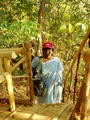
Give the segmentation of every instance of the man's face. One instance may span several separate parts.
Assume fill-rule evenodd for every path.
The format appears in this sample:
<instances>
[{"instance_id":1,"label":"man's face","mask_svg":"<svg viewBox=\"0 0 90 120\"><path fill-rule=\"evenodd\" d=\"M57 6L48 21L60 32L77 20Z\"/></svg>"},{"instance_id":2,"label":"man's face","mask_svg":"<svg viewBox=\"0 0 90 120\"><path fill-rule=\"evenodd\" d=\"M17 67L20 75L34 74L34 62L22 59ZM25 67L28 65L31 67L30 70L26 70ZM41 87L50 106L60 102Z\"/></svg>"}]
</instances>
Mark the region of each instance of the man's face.
<instances>
[{"instance_id":1,"label":"man's face","mask_svg":"<svg viewBox=\"0 0 90 120\"><path fill-rule=\"evenodd\" d=\"M52 55L52 49L51 48L47 48L47 47L43 49L43 55L46 57L48 57Z\"/></svg>"}]
</instances>

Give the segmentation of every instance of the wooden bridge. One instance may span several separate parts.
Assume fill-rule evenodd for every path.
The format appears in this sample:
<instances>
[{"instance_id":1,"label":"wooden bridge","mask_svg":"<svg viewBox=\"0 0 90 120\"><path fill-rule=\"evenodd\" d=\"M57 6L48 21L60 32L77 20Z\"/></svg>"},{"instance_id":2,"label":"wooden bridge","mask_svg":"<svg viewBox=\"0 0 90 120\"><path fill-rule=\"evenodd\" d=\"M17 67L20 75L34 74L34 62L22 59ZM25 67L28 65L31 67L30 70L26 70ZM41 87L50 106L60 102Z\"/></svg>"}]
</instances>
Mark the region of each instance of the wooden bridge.
<instances>
[{"instance_id":1,"label":"wooden bridge","mask_svg":"<svg viewBox=\"0 0 90 120\"><path fill-rule=\"evenodd\" d=\"M33 104L33 97L34 95L32 78L31 73L31 69L30 60L31 62L30 48L29 44L26 44L24 48L8 49L9 50L5 49L0 50L0 81L4 82L5 81L6 81L8 94L8 99L2 98L0 98L0 116L0 120L90 120L90 48L89 48L83 52L83 59L85 63L85 69L86 67L84 79L81 86L80 91L76 104L74 104L71 102L63 102L59 104ZM16 102L13 91L13 85L12 78L23 78L25 77L27 81L27 88L26 86L27 91L27 95L28 95L30 99L26 101L20 100L20 103L18 99ZM26 63L26 75L22 76L12 76L12 71L19 65L25 61ZM90 43L90 27L89 27L85 37L77 53L76 54L72 64L66 78L68 77L71 70L74 64L85 44L88 38ZM10 62L12 58L13 52L16 54L20 53L24 55L24 57L17 63L14 66L10 67ZM5 104L2 104L1 105L2 101L6 101L5 102ZM3 66L4 64L5 71L3 70ZM65 84L66 80L65 78L64 86L65 88ZM7 105L6 103L10 103L8 104ZM4 60L3 62L1 61Z\"/></svg>"}]
</instances>

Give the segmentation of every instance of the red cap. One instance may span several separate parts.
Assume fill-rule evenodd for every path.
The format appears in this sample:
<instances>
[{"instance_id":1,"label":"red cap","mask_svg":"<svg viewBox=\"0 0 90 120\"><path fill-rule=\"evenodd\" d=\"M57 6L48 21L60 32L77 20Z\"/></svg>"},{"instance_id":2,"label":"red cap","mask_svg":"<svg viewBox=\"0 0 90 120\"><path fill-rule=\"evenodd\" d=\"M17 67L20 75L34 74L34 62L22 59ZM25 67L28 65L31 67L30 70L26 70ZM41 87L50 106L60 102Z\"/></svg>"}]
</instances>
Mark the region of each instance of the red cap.
<instances>
[{"instance_id":1,"label":"red cap","mask_svg":"<svg viewBox=\"0 0 90 120\"><path fill-rule=\"evenodd\" d=\"M45 47L50 48L54 48L53 44L49 42L47 42L43 44L42 48L47 48Z\"/></svg>"}]
</instances>

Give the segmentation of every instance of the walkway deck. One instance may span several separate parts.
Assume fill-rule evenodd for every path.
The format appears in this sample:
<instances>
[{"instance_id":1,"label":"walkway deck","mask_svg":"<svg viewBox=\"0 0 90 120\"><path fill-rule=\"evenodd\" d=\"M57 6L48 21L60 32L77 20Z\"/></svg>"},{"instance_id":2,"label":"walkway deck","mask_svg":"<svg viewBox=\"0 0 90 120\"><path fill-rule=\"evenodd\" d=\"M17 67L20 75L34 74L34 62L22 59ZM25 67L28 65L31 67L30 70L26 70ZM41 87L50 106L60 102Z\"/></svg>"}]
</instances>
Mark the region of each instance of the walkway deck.
<instances>
[{"instance_id":1,"label":"walkway deck","mask_svg":"<svg viewBox=\"0 0 90 120\"><path fill-rule=\"evenodd\" d=\"M60 104L38 104L31 106L23 106L25 105L16 106L16 112L11 113L11 112L8 111L9 106L8 105L4 105L0 104L0 120L68 120L71 112L72 112L73 108L73 105L69 103L62 103Z\"/></svg>"},{"instance_id":2,"label":"walkway deck","mask_svg":"<svg viewBox=\"0 0 90 120\"><path fill-rule=\"evenodd\" d=\"M73 104L69 103L63 103L59 104L37 104L32 106L18 105L16 107L16 111L12 113L8 111L9 107L10 106L3 104L5 105L1 104L0 105L0 120L69 120L70 115L74 107ZM88 110L87 119L88 120L90 120L90 110Z\"/></svg>"}]
</instances>

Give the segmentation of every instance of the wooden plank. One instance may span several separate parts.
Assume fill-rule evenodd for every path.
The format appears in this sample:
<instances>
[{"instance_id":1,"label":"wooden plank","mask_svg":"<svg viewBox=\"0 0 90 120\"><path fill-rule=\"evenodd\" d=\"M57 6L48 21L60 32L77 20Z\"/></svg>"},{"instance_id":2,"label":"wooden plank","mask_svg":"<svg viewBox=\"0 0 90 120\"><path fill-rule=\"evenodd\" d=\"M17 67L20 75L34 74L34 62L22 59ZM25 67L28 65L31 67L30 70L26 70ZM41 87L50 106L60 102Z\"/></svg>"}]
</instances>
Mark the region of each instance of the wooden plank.
<instances>
[{"instance_id":1,"label":"wooden plank","mask_svg":"<svg viewBox=\"0 0 90 120\"><path fill-rule=\"evenodd\" d=\"M27 78L29 76L25 75L20 75L22 76L12 76L12 78Z\"/></svg>"},{"instance_id":2,"label":"wooden plank","mask_svg":"<svg viewBox=\"0 0 90 120\"><path fill-rule=\"evenodd\" d=\"M23 99L25 100L18 98L20 99L15 99L15 103L20 105L24 104L22 105L28 105L32 106L32 102L31 104L30 100L27 100ZM3 104L7 103L8 105L9 101L8 98L0 98L0 103L4 103Z\"/></svg>"},{"instance_id":3,"label":"wooden plank","mask_svg":"<svg viewBox=\"0 0 90 120\"><path fill-rule=\"evenodd\" d=\"M69 120L71 114L74 108L74 105L72 104L68 104L61 114L58 116L58 120ZM72 120L73 120L73 119L72 118Z\"/></svg>"},{"instance_id":4,"label":"wooden plank","mask_svg":"<svg viewBox=\"0 0 90 120\"><path fill-rule=\"evenodd\" d=\"M60 104L38 104L31 106L22 106L24 105L20 106L17 106L16 112L14 114L9 112L10 111L2 111L0 112L4 114L3 115L2 118L6 118L2 120L68 120L68 119L73 107L73 104L69 103L62 103ZM65 114L65 118L64 116Z\"/></svg>"}]
</instances>

